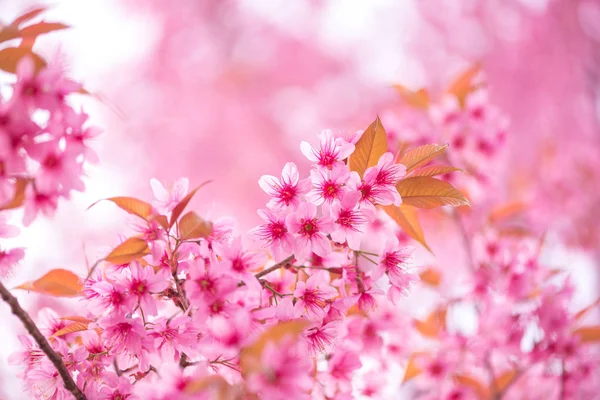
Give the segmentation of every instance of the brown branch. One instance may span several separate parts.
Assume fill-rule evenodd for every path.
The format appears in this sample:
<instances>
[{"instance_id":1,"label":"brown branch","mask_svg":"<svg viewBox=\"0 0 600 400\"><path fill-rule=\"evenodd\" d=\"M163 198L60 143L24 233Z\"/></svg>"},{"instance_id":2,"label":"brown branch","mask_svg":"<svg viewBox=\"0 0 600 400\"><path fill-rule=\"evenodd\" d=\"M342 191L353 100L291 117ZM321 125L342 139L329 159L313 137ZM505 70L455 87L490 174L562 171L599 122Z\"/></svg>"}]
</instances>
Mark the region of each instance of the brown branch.
<instances>
[{"instance_id":1,"label":"brown branch","mask_svg":"<svg viewBox=\"0 0 600 400\"><path fill-rule=\"evenodd\" d=\"M291 266L292 262L294 259L294 255L292 255L278 263L254 275L258 279L282 267L286 267Z\"/></svg>"},{"instance_id":2,"label":"brown branch","mask_svg":"<svg viewBox=\"0 0 600 400\"><path fill-rule=\"evenodd\" d=\"M62 359L52 348L45 337L44 337L26 311L19 305L18 301L6 288L1 282L0 284L0 295L5 302L9 304L12 312L16 317L20 319L22 323L28 332L34 339L41 349L54 365L62 379L65 387L77 400L88 400L78 387L64 364Z\"/></svg>"}]
</instances>

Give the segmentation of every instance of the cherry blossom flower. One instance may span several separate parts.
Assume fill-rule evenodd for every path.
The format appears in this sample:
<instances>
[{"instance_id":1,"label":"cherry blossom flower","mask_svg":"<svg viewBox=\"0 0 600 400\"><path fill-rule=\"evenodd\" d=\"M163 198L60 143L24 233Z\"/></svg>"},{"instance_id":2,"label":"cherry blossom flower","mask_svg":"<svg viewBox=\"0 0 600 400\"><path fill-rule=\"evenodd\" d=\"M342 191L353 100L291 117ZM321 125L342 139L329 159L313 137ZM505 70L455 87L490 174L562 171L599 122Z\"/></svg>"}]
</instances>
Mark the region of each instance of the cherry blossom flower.
<instances>
[{"instance_id":1,"label":"cherry blossom flower","mask_svg":"<svg viewBox=\"0 0 600 400\"><path fill-rule=\"evenodd\" d=\"M262 220L267 223L250 230L250 235L257 241L264 246L268 246L271 254L276 261L280 261L292 252L294 236L289 232L286 224L284 215L278 215L267 209L258 210L258 214Z\"/></svg>"},{"instance_id":2,"label":"cherry blossom flower","mask_svg":"<svg viewBox=\"0 0 600 400\"><path fill-rule=\"evenodd\" d=\"M129 318L123 315L116 314L112 314L98 320L97 324L102 330L102 336L107 347L111 348L112 354L117 354L124 352L133 355L140 355L142 351L142 342L146 335L146 331L141 319L133 318Z\"/></svg>"},{"instance_id":3,"label":"cherry blossom flower","mask_svg":"<svg viewBox=\"0 0 600 400\"><path fill-rule=\"evenodd\" d=\"M299 206L297 211L293 214L288 215L286 221L289 231L295 233L294 253L297 259L305 259L313 252L322 257L325 256L331 252L331 245L329 239L325 236L333 231L333 219L329 216L317 217L317 209L315 205L304 202Z\"/></svg>"},{"instance_id":4,"label":"cherry blossom flower","mask_svg":"<svg viewBox=\"0 0 600 400\"><path fill-rule=\"evenodd\" d=\"M189 178L180 178L176 180L171 188L167 189L161 182L153 178L150 181L153 193L156 199L153 203L154 206L158 208L160 212L167 213L171 211L186 195L189 189Z\"/></svg>"},{"instance_id":5,"label":"cherry blossom flower","mask_svg":"<svg viewBox=\"0 0 600 400\"><path fill-rule=\"evenodd\" d=\"M353 250L359 250L361 239L364 234L364 230L368 221L363 212L357 208L361 195L358 191L353 191L345 194L341 201L331 205L330 209L330 213L334 223L334 229L331 233L332 239L338 243L347 243L349 248Z\"/></svg>"},{"instance_id":6,"label":"cherry blossom flower","mask_svg":"<svg viewBox=\"0 0 600 400\"><path fill-rule=\"evenodd\" d=\"M311 320L320 320L326 315L329 308L329 300L335 298L338 294L337 290L332 287L325 281L320 274L310 275L306 282L301 281L297 282L293 295L297 300L294 307L297 316L306 314Z\"/></svg>"},{"instance_id":7,"label":"cherry blossom flower","mask_svg":"<svg viewBox=\"0 0 600 400\"><path fill-rule=\"evenodd\" d=\"M300 203L301 196L307 193L310 189L310 181L308 178L300 180L298 170L295 164L290 162L285 165L282 171L281 180L271 175L263 175L259 180L259 186L268 194L272 197L266 206L272 209L288 209L286 208L296 209Z\"/></svg>"},{"instance_id":8,"label":"cherry blossom flower","mask_svg":"<svg viewBox=\"0 0 600 400\"><path fill-rule=\"evenodd\" d=\"M160 292L167 288L169 284L170 273L161 268L156 274L151 266L144 266L143 268L139 262L135 261L129 265L130 275L127 287L129 294L136 297L139 305L147 315L157 315L156 299L151 294Z\"/></svg>"},{"instance_id":9,"label":"cherry blossom flower","mask_svg":"<svg viewBox=\"0 0 600 400\"><path fill-rule=\"evenodd\" d=\"M301 151L309 160L315 162L319 166L324 168L331 169L335 166L339 166L343 165L342 161L350 156L355 151L355 145L347 142L342 137L336 137L331 130L323 130L319 136L319 148L317 149L313 147L306 141L301 142Z\"/></svg>"},{"instance_id":10,"label":"cherry blossom flower","mask_svg":"<svg viewBox=\"0 0 600 400\"><path fill-rule=\"evenodd\" d=\"M316 205L320 205L324 202L331 204L335 200L341 199L346 190L345 185L350 175L350 172L345 165L338 165L330 170L313 168L310 173L313 186L313 188L306 196L307 200Z\"/></svg>"},{"instance_id":11,"label":"cherry blossom flower","mask_svg":"<svg viewBox=\"0 0 600 400\"><path fill-rule=\"evenodd\" d=\"M5 278L11 274L15 266L24 258L25 254L25 248L1 249L0 247L0 278Z\"/></svg>"}]
</instances>

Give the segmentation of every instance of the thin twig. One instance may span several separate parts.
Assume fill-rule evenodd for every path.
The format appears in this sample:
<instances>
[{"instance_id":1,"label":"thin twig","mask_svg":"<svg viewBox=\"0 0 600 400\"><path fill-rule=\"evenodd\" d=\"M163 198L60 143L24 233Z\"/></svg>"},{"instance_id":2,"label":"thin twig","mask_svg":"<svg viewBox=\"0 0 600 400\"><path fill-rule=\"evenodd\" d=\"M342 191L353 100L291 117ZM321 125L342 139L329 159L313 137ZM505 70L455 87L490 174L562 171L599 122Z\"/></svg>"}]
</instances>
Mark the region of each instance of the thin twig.
<instances>
[{"instance_id":1,"label":"thin twig","mask_svg":"<svg viewBox=\"0 0 600 400\"><path fill-rule=\"evenodd\" d=\"M472 272L475 272L475 267L474 260L471 247L471 242L468 233L460 216L455 210L452 210L453 217L460 232L463 242L468 260L469 266Z\"/></svg>"},{"instance_id":2,"label":"thin twig","mask_svg":"<svg viewBox=\"0 0 600 400\"><path fill-rule=\"evenodd\" d=\"M50 360L56 368L64 383L64 387L78 400L88 400L78 387L64 364L62 359L52 348L45 337L44 337L26 311L23 310L18 301L6 288L1 282L0 284L0 295L5 302L8 303L11 308L12 313L19 318L28 332L34 339L40 348Z\"/></svg>"},{"instance_id":3,"label":"thin twig","mask_svg":"<svg viewBox=\"0 0 600 400\"><path fill-rule=\"evenodd\" d=\"M262 277L282 267L289 266L294 259L294 258L293 254L282 261L254 275L257 279Z\"/></svg>"}]
</instances>

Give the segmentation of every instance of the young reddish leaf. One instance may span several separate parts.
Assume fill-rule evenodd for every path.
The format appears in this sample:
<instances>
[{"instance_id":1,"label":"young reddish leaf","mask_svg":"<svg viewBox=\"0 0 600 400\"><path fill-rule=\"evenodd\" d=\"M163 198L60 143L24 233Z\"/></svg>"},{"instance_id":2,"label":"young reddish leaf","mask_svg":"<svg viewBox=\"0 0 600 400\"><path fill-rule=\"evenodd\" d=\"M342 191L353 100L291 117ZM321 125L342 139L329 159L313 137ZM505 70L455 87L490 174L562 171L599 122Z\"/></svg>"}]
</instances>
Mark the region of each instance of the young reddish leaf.
<instances>
[{"instance_id":1,"label":"young reddish leaf","mask_svg":"<svg viewBox=\"0 0 600 400\"><path fill-rule=\"evenodd\" d=\"M403 379L402 383L405 383L410 380L416 377L422 373L422 371L417 365L416 361L417 357L423 355L423 353L416 352L418 353L412 353L408 360Z\"/></svg>"},{"instance_id":2,"label":"young reddish leaf","mask_svg":"<svg viewBox=\"0 0 600 400\"><path fill-rule=\"evenodd\" d=\"M515 370L508 370L503 373L497 377L495 378L495 382L493 386L498 392L502 393L516 377L517 375L517 371Z\"/></svg>"},{"instance_id":3,"label":"young reddish leaf","mask_svg":"<svg viewBox=\"0 0 600 400\"><path fill-rule=\"evenodd\" d=\"M89 209L99 202L105 200L113 202L113 203L130 214L138 216L141 218L146 220L152 213L153 208L151 204L135 198L129 197L113 197L97 201L88 207Z\"/></svg>"},{"instance_id":4,"label":"young reddish leaf","mask_svg":"<svg viewBox=\"0 0 600 400\"><path fill-rule=\"evenodd\" d=\"M71 27L61 23L52 23L43 21L38 23L25 27L20 30L20 36L23 38L27 38L34 37L51 32L66 29Z\"/></svg>"},{"instance_id":5,"label":"young reddish leaf","mask_svg":"<svg viewBox=\"0 0 600 400\"><path fill-rule=\"evenodd\" d=\"M12 199L7 203L0 207L0 210L7 210L16 208L20 207L23 203L25 199L25 191L27 187L31 180L27 178L17 178L15 184L15 192Z\"/></svg>"},{"instance_id":6,"label":"young reddish leaf","mask_svg":"<svg viewBox=\"0 0 600 400\"><path fill-rule=\"evenodd\" d=\"M79 295L82 289L82 286L79 277L71 271L64 269L53 269L37 280L28 282L16 287L16 289L21 289L47 295L58 297L74 297Z\"/></svg>"},{"instance_id":7,"label":"young reddish leaf","mask_svg":"<svg viewBox=\"0 0 600 400\"><path fill-rule=\"evenodd\" d=\"M145 240L139 237L130 237L114 249L104 260L116 264L125 264L134 260L142 257L150 253L149 247Z\"/></svg>"},{"instance_id":8,"label":"young reddish leaf","mask_svg":"<svg viewBox=\"0 0 600 400\"><path fill-rule=\"evenodd\" d=\"M424 165L443 153L449 145L426 144L409 150L404 153L398 162L399 163L405 165L408 173L423 165Z\"/></svg>"},{"instance_id":9,"label":"young reddish leaf","mask_svg":"<svg viewBox=\"0 0 600 400\"><path fill-rule=\"evenodd\" d=\"M400 181L396 187L402 199L403 204L411 205L416 207L429 209L444 206L451 206L455 207L462 206L470 206L469 202L465 196L448 182L429 177L410 177Z\"/></svg>"},{"instance_id":10,"label":"young reddish leaf","mask_svg":"<svg viewBox=\"0 0 600 400\"><path fill-rule=\"evenodd\" d=\"M13 39L15 39L19 37L19 32L18 28L14 26L8 25L9 26L5 26L0 29L0 43Z\"/></svg>"},{"instance_id":11,"label":"young reddish leaf","mask_svg":"<svg viewBox=\"0 0 600 400\"><path fill-rule=\"evenodd\" d=\"M463 105L468 94L472 92L476 88L473 81L480 72L481 68L480 65L476 64L467 70L455 79L449 87L447 92L457 97L460 104Z\"/></svg>"},{"instance_id":12,"label":"young reddish leaf","mask_svg":"<svg viewBox=\"0 0 600 400\"><path fill-rule=\"evenodd\" d=\"M348 165L351 171L356 171L362 177L366 169L375 165L376 165L380 157L388 151L387 135L378 116L375 121L366 129L356 144L355 151L349 156Z\"/></svg>"},{"instance_id":13,"label":"young reddish leaf","mask_svg":"<svg viewBox=\"0 0 600 400\"><path fill-rule=\"evenodd\" d=\"M414 323L415 327L423 336L433 338L437 338L446 328L446 320L447 310L444 306L435 310L431 313L428 316L424 321L420 320L415 320Z\"/></svg>"},{"instance_id":14,"label":"young reddish leaf","mask_svg":"<svg viewBox=\"0 0 600 400\"><path fill-rule=\"evenodd\" d=\"M428 268L419 274L420 280L430 285L431 286L436 287L440 285L441 281L441 275L439 271L433 268Z\"/></svg>"},{"instance_id":15,"label":"young reddish leaf","mask_svg":"<svg viewBox=\"0 0 600 400\"><path fill-rule=\"evenodd\" d=\"M400 206L384 206L383 209L400 227L406 234L424 246L429 251L431 251L426 242L422 228L419 222L416 208L402 203Z\"/></svg>"},{"instance_id":16,"label":"young reddish leaf","mask_svg":"<svg viewBox=\"0 0 600 400\"><path fill-rule=\"evenodd\" d=\"M200 185L187 194L173 209L171 215L169 226L170 228L176 222L179 217L183 212L192 198L198 190L212 181L206 181Z\"/></svg>"},{"instance_id":17,"label":"young reddish leaf","mask_svg":"<svg viewBox=\"0 0 600 400\"><path fill-rule=\"evenodd\" d=\"M505 220L514 216L528 209L528 205L526 203L519 201L514 201L503 205L492 210L489 216L490 223L495 224Z\"/></svg>"},{"instance_id":18,"label":"young reddish leaf","mask_svg":"<svg viewBox=\"0 0 600 400\"><path fill-rule=\"evenodd\" d=\"M199 394L208 390L215 389L219 393L230 386L228 382L222 377L218 375L210 375L205 377L187 382L183 391L185 393L189 395L194 395Z\"/></svg>"},{"instance_id":19,"label":"young reddish leaf","mask_svg":"<svg viewBox=\"0 0 600 400\"><path fill-rule=\"evenodd\" d=\"M75 322L86 323L90 323L94 321L91 319L79 316L69 316L65 317L61 317L60 319L62 320Z\"/></svg>"},{"instance_id":20,"label":"young reddish leaf","mask_svg":"<svg viewBox=\"0 0 600 400\"><path fill-rule=\"evenodd\" d=\"M600 326L585 326L577 329L572 333L578 337L582 343L587 343L596 342L600 341Z\"/></svg>"},{"instance_id":21,"label":"young reddish leaf","mask_svg":"<svg viewBox=\"0 0 600 400\"><path fill-rule=\"evenodd\" d=\"M1 69L10 73L16 73L17 64L23 57L28 56L32 58L36 71L39 71L47 65L45 60L38 55L34 53L30 50L26 48L18 47L11 47L0 50L0 69Z\"/></svg>"},{"instance_id":22,"label":"young reddish leaf","mask_svg":"<svg viewBox=\"0 0 600 400\"><path fill-rule=\"evenodd\" d=\"M28 21L36 17L42 13L47 10L47 6L41 6L36 8L35 8L16 18L10 25L16 27L23 23Z\"/></svg>"},{"instance_id":23,"label":"young reddish leaf","mask_svg":"<svg viewBox=\"0 0 600 400\"><path fill-rule=\"evenodd\" d=\"M162 227L167 231L169 230L169 223L167 217L164 215L151 215L148 220L150 221L154 220Z\"/></svg>"},{"instance_id":24,"label":"young reddish leaf","mask_svg":"<svg viewBox=\"0 0 600 400\"><path fill-rule=\"evenodd\" d=\"M490 391L488 389L485 385L475 378L471 376L462 374L455 374L454 378L459 385L472 389L477 396L481 400L485 400L489 399L490 395Z\"/></svg>"},{"instance_id":25,"label":"young reddish leaf","mask_svg":"<svg viewBox=\"0 0 600 400\"><path fill-rule=\"evenodd\" d=\"M251 345L242 349L240 353L240 366L243 374L246 374L260 368L260 358L267 343L271 342L278 343L286 337L290 337L295 340L305 329L309 324L309 321L299 319L285 322L281 322L269 328Z\"/></svg>"},{"instance_id":26,"label":"young reddish leaf","mask_svg":"<svg viewBox=\"0 0 600 400\"><path fill-rule=\"evenodd\" d=\"M429 177L446 174L453 172L462 171L465 171L461 169L449 166L439 165L435 165L433 166L426 166L422 168L416 170L409 176L414 177L420 176Z\"/></svg>"},{"instance_id":27,"label":"young reddish leaf","mask_svg":"<svg viewBox=\"0 0 600 400\"><path fill-rule=\"evenodd\" d=\"M52 337L58 337L63 336L67 334L72 333L89 330L88 329L89 323L81 322L75 322L59 330L52 335Z\"/></svg>"},{"instance_id":28,"label":"young reddish leaf","mask_svg":"<svg viewBox=\"0 0 600 400\"><path fill-rule=\"evenodd\" d=\"M194 212L190 211L182 217L179 223L179 229L180 239L185 240L190 239L205 238L209 236L212 232L212 222L205 220L200 217Z\"/></svg>"},{"instance_id":29,"label":"young reddish leaf","mask_svg":"<svg viewBox=\"0 0 600 400\"><path fill-rule=\"evenodd\" d=\"M575 320L579 320L584 317L587 313L595 307L599 305L600 305L600 298L598 298L592 303L575 314L574 318ZM561 272L563 271L558 271Z\"/></svg>"},{"instance_id":30,"label":"young reddish leaf","mask_svg":"<svg viewBox=\"0 0 600 400\"><path fill-rule=\"evenodd\" d=\"M429 105L429 95L427 91L422 88L415 92L399 84L393 85L393 86L393 87L407 104L415 108L421 108L426 109Z\"/></svg>"}]
</instances>

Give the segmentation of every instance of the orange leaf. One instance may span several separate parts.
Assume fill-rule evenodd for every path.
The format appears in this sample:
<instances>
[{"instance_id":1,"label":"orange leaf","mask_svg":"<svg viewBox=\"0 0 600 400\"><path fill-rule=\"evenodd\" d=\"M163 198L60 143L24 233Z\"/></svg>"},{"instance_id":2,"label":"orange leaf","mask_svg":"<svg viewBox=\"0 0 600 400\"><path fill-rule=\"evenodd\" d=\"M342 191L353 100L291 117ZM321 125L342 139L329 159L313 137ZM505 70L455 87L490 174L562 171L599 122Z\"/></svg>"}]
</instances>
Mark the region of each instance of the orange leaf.
<instances>
[{"instance_id":1,"label":"orange leaf","mask_svg":"<svg viewBox=\"0 0 600 400\"><path fill-rule=\"evenodd\" d=\"M91 319L79 316L68 316L66 317L61 317L60 319L62 320L76 322L87 323L94 322Z\"/></svg>"},{"instance_id":2,"label":"orange leaf","mask_svg":"<svg viewBox=\"0 0 600 400\"><path fill-rule=\"evenodd\" d=\"M481 69L480 65L476 64L467 70L454 80L448 89L447 92L457 97L458 100L461 105L463 104L468 94L473 91L476 87L473 82L475 77L479 74Z\"/></svg>"},{"instance_id":3,"label":"orange leaf","mask_svg":"<svg viewBox=\"0 0 600 400\"><path fill-rule=\"evenodd\" d=\"M105 260L114 264L125 264L142 257L150 253L149 248L145 240L139 237L131 237L126 240L115 248L105 259Z\"/></svg>"},{"instance_id":4,"label":"orange leaf","mask_svg":"<svg viewBox=\"0 0 600 400\"><path fill-rule=\"evenodd\" d=\"M284 338L289 337L293 339L297 338L305 329L309 324L306 320L298 320L300 319L286 322L281 322L269 328L251 345L242 349L240 353L240 366L244 375L260 368L260 358L265 347L269 343L280 343Z\"/></svg>"},{"instance_id":5,"label":"orange leaf","mask_svg":"<svg viewBox=\"0 0 600 400\"><path fill-rule=\"evenodd\" d=\"M383 209L400 227L406 234L423 245L427 250L431 251L426 242L423 231L418 219L416 208L402 203L400 206L384 206Z\"/></svg>"},{"instance_id":6,"label":"orange leaf","mask_svg":"<svg viewBox=\"0 0 600 400\"><path fill-rule=\"evenodd\" d=\"M212 181L206 181L200 185L187 194L173 209L172 212L169 227L171 227L183 212L192 198L198 190Z\"/></svg>"},{"instance_id":7,"label":"orange leaf","mask_svg":"<svg viewBox=\"0 0 600 400\"><path fill-rule=\"evenodd\" d=\"M191 211L182 217L179 223L179 227L180 239L185 240L190 239L205 238L209 236L212 232L213 224L209 221L207 221L198 216L195 212Z\"/></svg>"},{"instance_id":8,"label":"orange leaf","mask_svg":"<svg viewBox=\"0 0 600 400\"><path fill-rule=\"evenodd\" d=\"M589 343L596 342L600 341L600 326L584 326L586 327L581 327L572 332L574 335L579 337L580 341L583 343Z\"/></svg>"},{"instance_id":9,"label":"orange leaf","mask_svg":"<svg viewBox=\"0 0 600 400\"><path fill-rule=\"evenodd\" d=\"M409 358L405 371L402 383L404 383L416 377L422 373L422 371L416 364L416 360L417 356L422 355L421 353L413 353Z\"/></svg>"},{"instance_id":10,"label":"orange leaf","mask_svg":"<svg viewBox=\"0 0 600 400\"><path fill-rule=\"evenodd\" d=\"M429 177L410 177L400 181L396 187L402 199L403 204L408 204L420 208L425 208L429 209L444 206L451 206L455 207L462 206L470 206L469 202L465 196L448 182Z\"/></svg>"},{"instance_id":11,"label":"orange leaf","mask_svg":"<svg viewBox=\"0 0 600 400\"><path fill-rule=\"evenodd\" d=\"M129 197L113 197L101 200L94 203L87 208L89 209L99 202L105 200L110 201L117 205L120 208L124 210L130 214L138 216L143 219L147 219L152 213L153 208L151 204L135 198Z\"/></svg>"},{"instance_id":12,"label":"orange leaf","mask_svg":"<svg viewBox=\"0 0 600 400\"><path fill-rule=\"evenodd\" d=\"M433 338L437 338L446 328L446 317L447 311L445 307L440 308L435 310L431 313L428 316L424 321L420 320L415 320L414 323L415 327L423 336Z\"/></svg>"},{"instance_id":13,"label":"orange leaf","mask_svg":"<svg viewBox=\"0 0 600 400\"><path fill-rule=\"evenodd\" d=\"M28 282L16 287L16 289L21 289L47 295L58 297L74 297L79 295L82 289L82 286L78 276L69 270L63 269L53 269L37 280Z\"/></svg>"},{"instance_id":14,"label":"orange leaf","mask_svg":"<svg viewBox=\"0 0 600 400\"><path fill-rule=\"evenodd\" d=\"M492 210L489 216L489 221L494 224L511 217L524 211L529 207L526 203L519 201L514 201L501 206L496 208Z\"/></svg>"},{"instance_id":15,"label":"orange leaf","mask_svg":"<svg viewBox=\"0 0 600 400\"><path fill-rule=\"evenodd\" d=\"M375 165L376 165L380 157L388 151L387 135L378 116L375 121L365 130L356 144L355 151L349 156L348 165L350 170L358 172L361 177L362 177L366 169Z\"/></svg>"},{"instance_id":16,"label":"orange leaf","mask_svg":"<svg viewBox=\"0 0 600 400\"><path fill-rule=\"evenodd\" d=\"M15 192L11 201L1 207L0 206L0 210L5 210L12 209L20 207L23 203L25 199L25 191L27 187L31 180L27 178L17 178L15 184Z\"/></svg>"},{"instance_id":17,"label":"orange leaf","mask_svg":"<svg viewBox=\"0 0 600 400\"><path fill-rule=\"evenodd\" d=\"M411 177L422 176L428 177L446 174L453 172L461 171L465 171L461 169L449 166L439 165L432 166L426 166L415 171L410 175Z\"/></svg>"},{"instance_id":18,"label":"orange leaf","mask_svg":"<svg viewBox=\"0 0 600 400\"><path fill-rule=\"evenodd\" d=\"M36 8L35 8L16 18L10 25L15 26L17 26L32 19L36 17L43 12L47 10L47 6L41 6Z\"/></svg>"},{"instance_id":19,"label":"orange leaf","mask_svg":"<svg viewBox=\"0 0 600 400\"><path fill-rule=\"evenodd\" d=\"M441 276L440 272L433 268L428 268L419 274L420 280L434 287L436 287L440 285L441 281Z\"/></svg>"},{"instance_id":20,"label":"orange leaf","mask_svg":"<svg viewBox=\"0 0 600 400\"><path fill-rule=\"evenodd\" d=\"M5 26L0 29L0 43L6 41L13 39L15 39L19 37L19 32L18 28L14 26L8 25L9 26Z\"/></svg>"},{"instance_id":21,"label":"orange leaf","mask_svg":"<svg viewBox=\"0 0 600 400\"><path fill-rule=\"evenodd\" d=\"M68 28L70 28L70 26L60 23L52 23L43 21L26 27L20 30L20 36L24 38L34 37L51 32Z\"/></svg>"},{"instance_id":22,"label":"orange leaf","mask_svg":"<svg viewBox=\"0 0 600 400\"><path fill-rule=\"evenodd\" d=\"M167 231L169 230L169 223L167 217L164 215L151 215L149 219L150 221L154 220L162 227Z\"/></svg>"},{"instance_id":23,"label":"orange leaf","mask_svg":"<svg viewBox=\"0 0 600 400\"><path fill-rule=\"evenodd\" d=\"M46 61L38 55L34 53L30 50L26 48L20 47L11 47L0 50L0 69L1 69L10 73L16 73L17 65L22 58L26 56L31 57L34 63L35 70L38 71L46 66Z\"/></svg>"},{"instance_id":24,"label":"orange leaf","mask_svg":"<svg viewBox=\"0 0 600 400\"><path fill-rule=\"evenodd\" d=\"M498 392L502 393L515 378L517 375L517 371L515 370L509 370L496 377L495 379L495 383L494 387Z\"/></svg>"},{"instance_id":25,"label":"orange leaf","mask_svg":"<svg viewBox=\"0 0 600 400\"><path fill-rule=\"evenodd\" d=\"M427 163L444 152L449 145L426 144L406 151L401 157L398 163L405 165L408 173Z\"/></svg>"},{"instance_id":26,"label":"orange leaf","mask_svg":"<svg viewBox=\"0 0 600 400\"><path fill-rule=\"evenodd\" d=\"M52 335L52 337L58 337L66 335L72 333L88 330L89 323L79 322L75 322L59 330Z\"/></svg>"},{"instance_id":27,"label":"orange leaf","mask_svg":"<svg viewBox=\"0 0 600 400\"><path fill-rule=\"evenodd\" d=\"M581 310L577 313L575 314L574 319L577 320L581 319L586 314L595 307L599 305L600 305L600 298L597 299L592 303L588 306Z\"/></svg>"},{"instance_id":28,"label":"orange leaf","mask_svg":"<svg viewBox=\"0 0 600 400\"><path fill-rule=\"evenodd\" d=\"M426 109L429 105L429 95L427 91L422 88L415 92L399 84L397 84L392 86L407 104L415 108L422 108Z\"/></svg>"},{"instance_id":29,"label":"orange leaf","mask_svg":"<svg viewBox=\"0 0 600 400\"><path fill-rule=\"evenodd\" d=\"M222 377L218 375L210 375L200 379L194 380L187 382L184 389L184 393L192 395L201 393L208 390L214 389L220 392L231 385Z\"/></svg>"},{"instance_id":30,"label":"orange leaf","mask_svg":"<svg viewBox=\"0 0 600 400\"><path fill-rule=\"evenodd\" d=\"M454 378L458 384L462 386L467 387L472 389L479 399L483 400L487 400L490 396L490 392L487 387L474 377L467 375L459 374L455 374Z\"/></svg>"}]
</instances>

